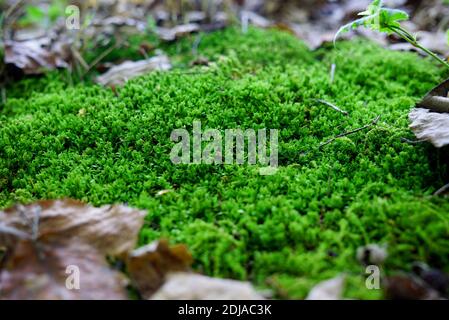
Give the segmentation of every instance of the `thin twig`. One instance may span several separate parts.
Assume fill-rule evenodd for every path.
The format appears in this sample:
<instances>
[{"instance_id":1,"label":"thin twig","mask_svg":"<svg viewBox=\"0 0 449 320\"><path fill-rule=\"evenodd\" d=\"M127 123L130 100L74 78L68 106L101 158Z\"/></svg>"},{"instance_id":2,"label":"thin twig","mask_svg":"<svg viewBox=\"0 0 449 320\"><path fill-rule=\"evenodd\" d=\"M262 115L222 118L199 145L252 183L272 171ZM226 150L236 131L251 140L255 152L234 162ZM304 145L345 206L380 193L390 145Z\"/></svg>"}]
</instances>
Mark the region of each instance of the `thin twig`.
<instances>
[{"instance_id":1,"label":"thin twig","mask_svg":"<svg viewBox=\"0 0 449 320\"><path fill-rule=\"evenodd\" d=\"M330 107L335 110L345 115L346 116L347 116L350 114L346 111L341 109L335 105L331 103L321 99L315 99L315 101Z\"/></svg>"},{"instance_id":2,"label":"thin twig","mask_svg":"<svg viewBox=\"0 0 449 320\"><path fill-rule=\"evenodd\" d=\"M401 142L407 143L410 144L418 144L423 143L428 141L426 140L412 140L405 138L401 138Z\"/></svg>"},{"instance_id":3,"label":"thin twig","mask_svg":"<svg viewBox=\"0 0 449 320\"><path fill-rule=\"evenodd\" d=\"M334 62L331 66L330 75L330 82L331 86L333 84L335 79L336 65Z\"/></svg>"},{"instance_id":4,"label":"thin twig","mask_svg":"<svg viewBox=\"0 0 449 320\"><path fill-rule=\"evenodd\" d=\"M351 131L340 134L333 138L325 142L320 144L319 148L321 148L333 142L339 138L351 135L371 127L377 124L380 118L380 115L378 116L368 124L362 127L355 129Z\"/></svg>"},{"instance_id":5,"label":"thin twig","mask_svg":"<svg viewBox=\"0 0 449 320\"><path fill-rule=\"evenodd\" d=\"M198 34L192 46L192 53L195 57L198 53L198 49L201 42L202 38L200 34Z\"/></svg>"},{"instance_id":6,"label":"thin twig","mask_svg":"<svg viewBox=\"0 0 449 320\"><path fill-rule=\"evenodd\" d=\"M446 184L446 185L437 190L434 194L434 196L438 196L443 194L444 193L449 190L449 184Z\"/></svg>"},{"instance_id":7,"label":"thin twig","mask_svg":"<svg viewBox=\"0 0 449 320\"><path fill-rule=\"evenodd\" d=\"M5 105L7 101L6 89L3 84L0 85L1 97L1 104Z\"/></svg>"},{"instance_id":8,"label":"thin twig","mask_svg":"<svg viewBox=\"0 0 449 320\"><path fill-rule=\"evenodd\" d=\"M95 66L100 62L115 49L120 47L123 43L123 41L119 41L121 42L118 42L104 51L90 64L89 64L87 68L84 72L83 77Z\"/></svg>"},{"instance_id":9,"label":"thin twig","mask_svg":"<svg viewBox=\"0 0 449 320\"><path fill-rule=\"evenodd\" d=\"M4 16L5 21L13 12L16 9L20 6L23 1L24 3L24 0L20 0L18 1L11 6L6 12Z\"/></svg>"},{"instance_id":10,"label":"thin twig","mask_svg":"<svg viewBox=\"0 0 449 320\"><path fill-rule=\"evenodd\" d=\"M89 68L89 66L81 55L78 50L73 47L71 49L72 53L78 62L80 62L80 63L85 70L88 70Z\"/></svg>"}]
</instances>

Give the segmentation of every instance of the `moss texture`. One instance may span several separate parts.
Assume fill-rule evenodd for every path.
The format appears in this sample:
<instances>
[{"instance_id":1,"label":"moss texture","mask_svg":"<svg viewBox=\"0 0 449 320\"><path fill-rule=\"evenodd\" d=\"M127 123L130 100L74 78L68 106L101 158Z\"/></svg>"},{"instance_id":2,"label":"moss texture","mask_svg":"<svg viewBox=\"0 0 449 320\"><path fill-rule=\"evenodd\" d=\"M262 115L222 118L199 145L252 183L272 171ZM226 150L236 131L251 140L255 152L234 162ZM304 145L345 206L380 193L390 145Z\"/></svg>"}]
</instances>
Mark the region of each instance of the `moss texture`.
<instances>
[{"instance_id":1,"label":"moss texture","mask_svg":"<svg viewBox=\"0 0 449 320\"><path fill-rule=\"evenodd\" d=\"M130 81L115 96L110 90L88 84L72 86L65 85L60 74L52 74L41 80L28 80L11 89L11 97L0 114L0 207L6 207L17 201L26 202L44 198L72 197L96 204L123 202L148 210L147 224L142 231L140 240L142 245L162 236L188 244L196 260L196 269L210 275L250 280L259 286L273 288L278 297L301 298L319 281L344 272L348 273L346 296L356 298L380 298L381 292L364 290L364 270L354 258L357 247L370 243L388 244L389 256L384 268L385 272L408 269L412 261L419 260L449 271L449 202L430 195L447 180L448 150L439 151L426 144L411 144L403 142L402 138L414 139L408 127L407 113L414 103L442 78L442 72L431 62L411 53L390 52L364 40L339 44L337 49L327 48L312 53L296 39L285 33L252 29L245 36L233 28L225 31L203 36L198 51L213 62L209 68L178 69L165 73L156 73ZM169 139L172 129L185 128L191 132L194 119L202 121L203 129L258 128L280 129L279 172L272 176L259 176L258 166L173 165L168 157L173 144ZM169 53L180 66L188 64L194 39L187 39L168 48ZM339 134L365 125L378 115L382 116L377 126L341 139L320 149L319 144ZM330 101L351 113L348 117L315 102L316 97ZM329 70L332 63L338 65L334 83L330 85ZM171 189L170 193L157 197L157 191Z\"/></svg>"}]
</instances>

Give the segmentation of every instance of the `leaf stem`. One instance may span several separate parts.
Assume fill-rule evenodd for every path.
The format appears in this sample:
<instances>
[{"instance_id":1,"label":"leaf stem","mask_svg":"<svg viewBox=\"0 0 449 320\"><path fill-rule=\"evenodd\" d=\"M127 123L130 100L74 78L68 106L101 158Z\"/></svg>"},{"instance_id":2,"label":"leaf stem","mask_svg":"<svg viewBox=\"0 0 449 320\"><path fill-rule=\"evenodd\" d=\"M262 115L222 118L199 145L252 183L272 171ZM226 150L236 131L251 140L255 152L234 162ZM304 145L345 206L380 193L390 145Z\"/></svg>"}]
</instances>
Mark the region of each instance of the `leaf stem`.
<instances>
[{"instance_id":1,"label":"leaf stem","mask_svg":"<svg viewBox=\"0 0 449 320\"><path fill-rule=\"evenodd\" d=\"M422 46L416 39L413 35L412 35L406 30L401 27L392 26L388 28L390 29L390 30L415 47L423 51L430 56L449 69L449 63L430 50Z\"/></svg>"}]
</instances>

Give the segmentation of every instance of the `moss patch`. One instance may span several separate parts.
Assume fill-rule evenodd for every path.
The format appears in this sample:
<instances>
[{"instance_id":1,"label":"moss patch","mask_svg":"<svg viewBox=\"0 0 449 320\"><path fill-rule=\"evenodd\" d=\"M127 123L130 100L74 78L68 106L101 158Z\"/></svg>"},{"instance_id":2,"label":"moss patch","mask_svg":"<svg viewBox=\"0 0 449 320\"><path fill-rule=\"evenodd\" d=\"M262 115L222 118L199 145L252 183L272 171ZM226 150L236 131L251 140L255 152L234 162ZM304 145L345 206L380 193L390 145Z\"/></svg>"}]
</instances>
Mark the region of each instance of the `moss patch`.
<instances>
[{"instance_id":1,"label":"moss patch","mask_svg":"<svg viewBox=\"0 0 449 320\"><path fill-rule=\"evenodd\" d=\"M442 78L442 73L433 63L414 54L386 51L366 41L339 44L338 49L323 49L313 54L294 38L285 33L253 29L245 36L232 29L202 37L198 52L215 62L208 68L178 69L165 73L156 73L131 81L115 96L110 90L91 85L66 86L55 74L37 83L21 83L2 110L0 118L0 207L6 207L17 201L26 202L44 198L72 197L96 204L123 202L149 210L147 224L141 232L141 244L163 236L188 244L196 260L196 269L210 275L252 280L256 285L272 287L280 297L301 298L319 281L346 271L349 275L346 295L355 298L378 298L381 293L364 289L364 271L355 258L356 247L370 243L387 243L390 253L384 271L407 269L412 261L420 260L449 271L449 202L430 196L447 178L448 150L437 151L427 144L407 144L401 138L414 139L408 127L407 113L413 104ZM279 172L272 176L259 176L258 166L173 165L168 157L174 144L169 139L172 129L185 128L191 132L193 120L201 120L204 129L253 128L280 129ZM169 52L180 65L186 65L190 57L193 39L188 39L169 48ZM319 144L340 133L363 126L379 115L379 124L362 132L340 139L320 149ZM351 113L348 117L315 102L316 98L328 100ZM328 81L331 63L338 65L334 85ZM173 188L173 192L157 197L157 191ZM30 90L25 98L19 94L26 86Z\"/></svg>"}]
</instances>

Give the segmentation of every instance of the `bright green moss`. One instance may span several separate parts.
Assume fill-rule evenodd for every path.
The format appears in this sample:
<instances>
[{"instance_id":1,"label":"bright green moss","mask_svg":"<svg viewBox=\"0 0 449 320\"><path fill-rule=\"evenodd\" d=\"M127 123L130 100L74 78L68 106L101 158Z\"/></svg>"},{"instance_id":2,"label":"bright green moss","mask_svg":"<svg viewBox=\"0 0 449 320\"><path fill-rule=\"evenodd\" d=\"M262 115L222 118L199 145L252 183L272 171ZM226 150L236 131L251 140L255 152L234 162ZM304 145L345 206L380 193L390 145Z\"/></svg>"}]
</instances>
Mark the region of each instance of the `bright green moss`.
<instances>
[{"instance_id":1,"label":"bright green moss","mask_svg":"<svg viewBox=\"0 0 449 320\"><path fill-rule=\"evenodd\" d=\"M90 85L67 87L56 81L48 81L28 97L10 99L0 117L0 206L5 207L17 201L27 202L43 198L73 197L96 204L125 202L148 210L147 224L141 232L140 243L147 243L161 236L188 244L196 260L195 268L210 275L250 280L258 285L272 287L280 297L301 298L319 281L344 272L348 273L347 296L357 298L378 298L381 294L364 289L363 269L354 258L358 246L370 243L386 243L391 254L385 265L385 272L409 268L412 261L420 260L449 271L449 202L433 198L431 194L447 180L447 150L438 151L427 144L406 144L400 138L414 139L408 127L407 113L417 100L443 77L434 64L413 54L386 51L366 41L339 44L338 49L310 52L294 38L284 33L252 29L246 36L233 29L202 36L199 53L215 62L210 68L178 69L165 73L156 73L131 81L115 96L110 90ZM194 119L202 121L204 129L251 128L280 129L279 170L275 176L259 176L258 166L241 166L173 165L168 157L173 144L169 139L172 129L185 128L191 132ZM320 149L319 144L336 135L365 125L381 115L378 125L362 132L340 139ZM169 48L170 53L188 61L193 39L188 39ZM348 117L315 102L316 98L329 100L351 113ZM329 84L329 67L333 62L338 66L334 84ZM157 197L157 191L173 188L173 192Z\"/></svg>"}]
</instances>

